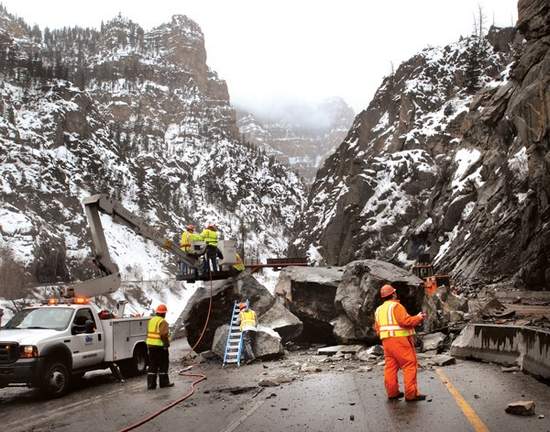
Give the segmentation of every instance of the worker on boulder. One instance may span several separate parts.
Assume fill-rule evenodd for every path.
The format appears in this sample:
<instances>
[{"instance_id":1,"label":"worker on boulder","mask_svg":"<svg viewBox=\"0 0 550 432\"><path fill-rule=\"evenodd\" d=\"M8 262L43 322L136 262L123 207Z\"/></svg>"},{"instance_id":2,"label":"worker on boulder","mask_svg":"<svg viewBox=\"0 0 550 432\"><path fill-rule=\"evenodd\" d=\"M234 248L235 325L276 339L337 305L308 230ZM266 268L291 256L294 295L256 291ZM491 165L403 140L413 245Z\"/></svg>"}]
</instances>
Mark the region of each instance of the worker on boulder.
<instances>
[{"instance_id":1,"label":"worker on boulder","mask_svg":"<svg viewBox=\"0 0 550 432\"><path fill-rule=\"evenodd\" d=\"M223 258L223 256L217 247L218 243L218 232L216 227L213 223L209 223L206 228L202 231L201 236L202 240L206 242L206 248L204 266L204 273L207 273L209 271L214 272L218 272L217 258Z\"/></svg>"},{"instance_id":2,"label":"worker on boulder","mask_svg":"<svg viewBox=\"0 0 550 432\"><path fill-rule=\"evenodd\" d=\"M418 367L414 342L415 327L421 323L425 317L423 311L414 316L410 316L403 305L398 300L395 288L387 284L380 289L380 295L384 303L375 310L375 329L381 340L384 348L385 361L384 380L388 399L393 400L405 397L406 400L412 402L426 399L426 395L419 394L417 384L417 367ZM399 390L398 375L399 368L403 370L404 378L405 394Z\"/></svg>"},{"instance_id":3,"label":"worker on boulder","mask_svg":"<svg viewBox=\"0 0 550 432\"><path fill-rule=\"evenodd\" d=\"M243 345L246 363L249 363L255 360L255 357L253 351L253 345L256 333L256 315L254 311L249 308L246 303L240 303L239 306L240 311L239 315L240 325L240 329L242 333L243 341Z\"/></svg>"},{"instance_id":4,"label":"worker on boulder","mask_svg":"<svg viewBox=\"0 0 550 432\"><path fill-rule=\"evenodd\" d=\"M147 378L147 389L154 390L157 386L157 374L159 375L159 387L170 387L175 385L169 381L168 371L169 365L169 348L170 344L169 333L169 326L165 318L167 311L166 305L161 304L156 309L155 314L148 323L146 343L148 348L149 362Z\"/></svg>"},{"instance_id":5,"label":"worker on boulder","mask_svg":"<svg viewBox=\"0 0 550 432\"><path fill-rule=\"evenodd\" d=\"M230 270L230 274L233 276L237 275L245 270L245 266L240 254L236 253L235 256L235 264L233 264Z\"/></svg>"}]
</instances>

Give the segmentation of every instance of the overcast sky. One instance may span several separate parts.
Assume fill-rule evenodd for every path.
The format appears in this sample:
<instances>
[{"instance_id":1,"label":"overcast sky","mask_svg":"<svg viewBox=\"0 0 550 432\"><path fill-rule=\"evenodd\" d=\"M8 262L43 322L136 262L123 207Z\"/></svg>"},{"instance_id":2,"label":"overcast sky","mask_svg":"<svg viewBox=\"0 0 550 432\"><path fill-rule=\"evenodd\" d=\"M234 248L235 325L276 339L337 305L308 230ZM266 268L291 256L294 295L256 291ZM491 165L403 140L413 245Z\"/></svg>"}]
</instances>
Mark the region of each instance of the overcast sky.
<instances>
[{"instance_id":1,"label":"overcast sky","mask_svg":"<svg viewBox=\"0 0 550 432\"><path fill-rule=\"evenodd\" d=\"M446 44L472 32L474 14L480 4L488 21L504 27L514 24L517 18L517 0L240 0L159 0L153 1L131 0L0 0L9 11L25 19L28 23L51 28L76 25L98 27L102 20L106 21L120 12L148 29L167 21L174 14L184 14L198 22L205 34L208 62L228 83L232 102L242 105L267 105L274 100L317 100L332 96L342 96L357 112L366 107L383 77L391 71L391 62L397 65L428 45L434 46Z\"/></svg>"}]
</instances>

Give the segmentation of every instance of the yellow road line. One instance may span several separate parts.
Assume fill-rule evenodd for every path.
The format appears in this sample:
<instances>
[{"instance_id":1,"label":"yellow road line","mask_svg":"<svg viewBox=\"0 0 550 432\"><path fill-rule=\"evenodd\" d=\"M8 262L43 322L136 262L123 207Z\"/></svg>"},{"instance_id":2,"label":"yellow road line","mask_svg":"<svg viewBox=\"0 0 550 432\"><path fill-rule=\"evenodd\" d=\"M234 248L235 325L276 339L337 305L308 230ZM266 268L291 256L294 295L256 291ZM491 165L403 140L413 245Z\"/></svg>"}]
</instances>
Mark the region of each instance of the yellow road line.
<instances>
[{"instance_id":1,"label":"yellow road line","mask_svg":"<svg viewBox=\"0 0 550 432\"><path fill-rule=\"evenodd\" d=\"M436 372L451 394L467 419L474 429L475 432L489 432L488 428L474 410L467 402L445 374L442 370L438 368Z\"/></svg>"}]
</instances>

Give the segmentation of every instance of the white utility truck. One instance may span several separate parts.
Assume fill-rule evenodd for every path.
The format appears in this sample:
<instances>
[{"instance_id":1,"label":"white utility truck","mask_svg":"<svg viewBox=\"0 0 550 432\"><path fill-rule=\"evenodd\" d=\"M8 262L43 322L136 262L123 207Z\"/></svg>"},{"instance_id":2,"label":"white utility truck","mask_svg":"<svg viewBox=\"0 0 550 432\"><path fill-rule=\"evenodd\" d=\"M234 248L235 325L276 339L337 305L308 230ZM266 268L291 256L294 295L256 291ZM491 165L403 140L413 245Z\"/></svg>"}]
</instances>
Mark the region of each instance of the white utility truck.
<instances>
[{"instance_id":1,"label":"white utility truck","mask_svg":"<svg viewBox=\"0 0 550 432\"><path fill-rule=\"evenodd\" d=\"M67 288L62 298L52 299L46 304L20 310L0 331L0 387L20 384L40 387L48 396L59 396L67 391L72 378L91 370L119 366L123 374L130 375L145 372L147 361L146 338L148 317L123 318L123 306L117 313L118 319L107 311L98 312L95 306L88 302L88 298L112 293L120 287L121 279L118 266L111 259L99 213L111 216L115 222L124 224L141 236L154 242L173 254L191 270L179 279L187 281L224 279L232 276L231 267L236 261L235 241L220 242L225 258L220 264L229 269L209 274L201 271L200 251L189 254L181 250L178 245L165 238L118 202L103 193L86 198L83 202L92 241L92 249L94 262L101 273L101 277L81 282ZM199 249L204 249L204 244L196 244Z\"/></svg>"},{"instance_id":2,"label":"white utility truck","mask_svg":"<svg viewBox=\"0 0 550 432\"><path fill-rule=\"evenodd\" d=\"M98 312L97 307L81 296L63 301L51 298L48 304L25 308L15 314L11 320L0 330L0 387L17 384L38 387L49 397L61 396L68 390L72 380L81 376L88 371L118 366L125 377L145 373L147 362L147 349L145 343L148 318L115 318L105 311Z\"/></svg>"}]
</instances>

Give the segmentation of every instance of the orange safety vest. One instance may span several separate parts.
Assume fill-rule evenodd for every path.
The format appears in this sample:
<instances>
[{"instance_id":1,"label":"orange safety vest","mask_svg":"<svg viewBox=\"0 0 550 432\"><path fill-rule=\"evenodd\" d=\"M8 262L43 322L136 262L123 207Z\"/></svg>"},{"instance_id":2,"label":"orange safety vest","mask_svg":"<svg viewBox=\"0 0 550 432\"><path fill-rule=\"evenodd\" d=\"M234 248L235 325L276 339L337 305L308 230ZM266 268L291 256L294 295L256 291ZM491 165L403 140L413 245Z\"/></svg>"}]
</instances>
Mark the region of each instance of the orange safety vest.
<instances>
[{"instance_id":1,"label":"orange safety vest","mask_svg":"<svg viewBox=\"0 0 550 432\"><path fill-rule=\"evenodd\" d=\"M162 340L160 332L160 327L165 318L159 316L155 316L150 319L148 323L146 343L147 345L164 347L164 343Z\"/></svg>"},{"instance_id":2,"label":"orange safety vest","mask_svg":"<svg viewBox=\"0 0 550 432\"><path fill-rule=\"evenodd\" d=\"M435 277L429 277L425 282L425 293L430 296L433 296L437 291L437 281Z\"/></svg>"},{"instance_id":3,"label":"orange safety vest","mask_svg":"<svg viewBox=\"0 0 550 432\"><path fill-rule=\"evenodd\" d=\"M394 314L394 309L399 303L392 301L385 301L382 305L377 308L375 312L375 319L378 326L380 339L382 340L389 337L407 337L415 334L414 328L404 328L399 325Z\"/></svg>"}]
</instances>

